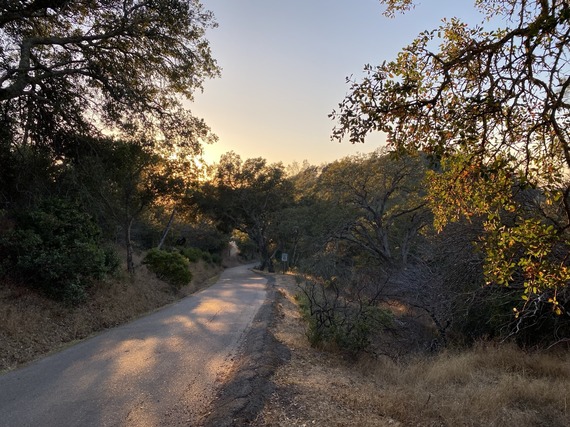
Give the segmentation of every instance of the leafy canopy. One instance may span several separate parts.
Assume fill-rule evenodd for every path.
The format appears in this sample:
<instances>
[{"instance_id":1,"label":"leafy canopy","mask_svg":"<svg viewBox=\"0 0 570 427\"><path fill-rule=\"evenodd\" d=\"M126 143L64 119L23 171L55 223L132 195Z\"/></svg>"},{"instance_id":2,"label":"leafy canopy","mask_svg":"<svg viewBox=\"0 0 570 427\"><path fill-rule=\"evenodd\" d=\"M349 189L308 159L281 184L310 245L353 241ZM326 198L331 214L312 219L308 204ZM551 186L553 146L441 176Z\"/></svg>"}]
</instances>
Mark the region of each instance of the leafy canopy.
<instances>
[{"instance_id":1,"label":"leafy canopy","mask_svg":"<svg viewBox=\"0 0 570 427\"><path fill-rule=\"evenodd\" d=\"M211 55L209 45L204 35L207 28L214 26L213 16L194 0L1 0L0 5L0 99L3 124L9 126L15 143L31 142L48 146L57 151L57 136L66 133L109 128L131 135L143 133L170 146L183 146L199 152L198 138L208 138L209 131L203 122L195 118L183 107L182 100L191 97L195 90L201 89L204 79L218 75L219 70Z\"/></svg>"},{"instance_id":2,"label":"leafy canopy","mask_svg":"<svg viewBox=\"0 0 570 427\"><path fill-rule=\"evenodd\" d=\"M344 158L327 165L319 178L322 199L334 202L334 211L344 212L342 224L336 231L335 238L350 242L372 256L379 262L385 266L401 263L406 264L413 241L417 239L420 230L426 226L430 218L422 192L421 186L425 172L424 160L419 156L393 156L380 150L368 155L360 155Z\"/></svg>"},{"instance_id":3,"label":"leafy canopy","mask_svg":"<svg viewBox=\"0 0 570 427\"><path fill-rule=\"evenodd\" d=\"M353 143L363 142L368 132L381 131L387 133L389 144L396 150L421 150L442 161L443 173L432 173L432 200L440 226L460 217L485 216L486 233L483 243L486 254L486 272L489 283L524 287L524 298L538 310L547 302L555 313L565 312L563 298L568 304L568 261L570 217L570 186L567 173L570 166L570 97L570 4L559 0L500 0L488 1L480 0L475 3L490 18L504 18L505 28L489 30L487 22L471 28L456 18L445 20L438 29L422 33L393 60L374 67L366 66L363 81L352 81L350 93L331 115L337 122L332 136L339 140L347 137ZM411 1L385 0L388 15L412 7Z\"/></svg>"},{"instance_id":4,"label":"leafy canopy","mask_svg":"<svg viewBox=\"0 0 570 427\"><path fill-rule=\"evenodd\" d=\"M192 195L193 201L203 213L211 218L218 225L219 229L228 232L235 230L245 233L256 246L262 258L262 269L267 268L272 269L271 253L272 245L272 236L279 221L283 209L293 202L292 184L285 178L285 168L281 163L269 164L262 158L253 158L243 161L240 156L233 152L229 152L221 157L220 163L216 166L212 180L201 184L199 189Z\"/></svg>"}]
</instances>

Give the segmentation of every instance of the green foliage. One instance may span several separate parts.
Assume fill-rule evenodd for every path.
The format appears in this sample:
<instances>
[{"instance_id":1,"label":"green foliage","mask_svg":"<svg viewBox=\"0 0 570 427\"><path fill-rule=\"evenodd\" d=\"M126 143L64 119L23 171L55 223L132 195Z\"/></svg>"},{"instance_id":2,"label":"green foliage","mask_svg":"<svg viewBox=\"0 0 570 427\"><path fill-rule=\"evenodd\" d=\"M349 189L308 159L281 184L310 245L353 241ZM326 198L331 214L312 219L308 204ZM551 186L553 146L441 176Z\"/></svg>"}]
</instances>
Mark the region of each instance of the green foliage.
<instances>
[{"instance_id":1,"label":"green foliage","mask_svg":"<svg viewBox=\"0 0 570 427\"><path fill-rule=\"evenodd\" d=\"M487 222L488 235L485 241L485 248L487 252L487 261L485 265L485 270L489 283L496 283L501 285L512 284L516 280L523 285L524 289L522 299L527 302L536 300L542 294L552 305L553 312L558 315L562 315L562 308L556 295L566 287L570 280L570 266L566 265L556 253L569 250L567 246L562 244L559 234L553 225L548 225L536 219L518 220L511 228L496 221Z\"/></svg>"},{"instance_id":2,"label":"green foliage","mask_svg":"<svg viewBox=\"0 0 570 427\"><path fill-rule=\"evenodd\" d=\"M209 252L202 251L202 259L209 264L215 264L216 262L216 260L220 260L221 258L220 256L216 257Z\"/></svg>"},{"instance_id":3,"label":"green foliage","mask_svg":"<svg viewBox=\"0 0 570 427\"><path fill-rule=\"evenodd\" d=\"M255 243L250 239L248 235L239 231L234 231L232 234L232 239L235 243L239 251L240 256L246 260L250 260L255 259L258 255L258 249Z\"/></svg>"},{"instance_id":4,"label":"green foliage","mask_svg":"<svg viewBox=\"0 0 570 427\"><path fill-rule=\"evenodd\" d=\"M214 253L213 254L209 253L211 259L210 263L220 265L222 264L222 257L220 254Z\"/></svg>"},{"instance_id":5,"label":"green foliage","mask_svg":"<svg viewBox=\"0 0 570 427\"><path fill-rule=\"evenodd\" d=\"M121 260L117 252L112 248L108 246L107 246L102 249L104 250L105 262L104 262L108 269L113 272L117 270L120 266L121 262Z\"/></svg>"},{"instance_id":6,"label":"green foliage","mask_svg":"<svg viewBox=\"0 0 570 427\"><path fill-rule=\"evenodd\" d=\"M11 147L11 140L0 140L0 199L13 209L20 205L26 205L35 204L43 197L54 192L55 182L54 178L58 173L60 168L52 162L48 152L44 150L35 151L29 147L19 147L17 151ZM0 120L0 129L2 124Z\"/></svg>"},{"instance_id":7,"label":"green foliage","mask_svg":"<svg viewBox=\"0 0 570 427\"><path fill-rule=\"evenodd\" d=\"M3 259L0 272L42 290L48 295L56 299L74 303L82 301L86 298L86 290L93 280L97 280L114 271L118 265L118 258L112 250L101 248L99 240L100 230L90 216L81 211L79 207L65 200L53 198L44 200L36 209L18 213L15 219L16 227L0 236L0 253Z\"/></svg>"},{"instance_id":8,"label":"green foliage","mask_svg":"<svg viewBox=\"0 0 570 427\"><path fill-rule=\"evenodd\" d=\"M168 204L177 199L183 194L188 184L185 173L190 173L185 162L166 159L149 148L149 143L142 141L128 141L105 138L77 137L69 139L67 146L67 166L59 178L60 185L66 192L82 200L84 205L89 207L101 223L105 225L106 234L116 238L117 226L121 227L127 248L127 268L133 273L132 254L132 240L136 239L145 246L152 242L152 229L147 225L141 223L144 216L156 205Z\"/></svg>"},{"instance_id":9,"label":"green foliage","mask_svg":"<svg viewBox=\"0 0 570 427\"><path fill-rule=\"evenodd\" d=\"M203 252L200 249L192 247L188 247L190 248L184 248L180 249L180 253L191 262L194 263L198 262L202 257Z\"/></svg>"},{"instance_id":10,"label":"green foliage","mask_svg":"<svg viewBox=\"0 0 570 427\"><path fill-rule=\"evenodd\" d=\"M355 355L369 348L371 342L370 337L375 332L390 325L393 319L390 312L374 306L367 306L363 307L354 307L346 313L342 313L335 322L337 326L332 329L334 340L340 348L344 349Z\"/></svg>"},{"instance_id":11,"label":"green foliage","mask_svg":"<svg viewBox=\"0 0 570 427\"><path fill-rule=\"evenodd\" d=\"M179 250L181 255L188 259L190 262L195 263L201 259L208 263L213 264L221 264L221 256L217 254L212 254L209 252L200 250L200 249L192 247L187 248L183 248Z\"/></svg>"},{"instance_id":12,"label":"green foliage","mask_svg":"<svg viewBox=\"0 0 570 427\"><path fill-rule=\"evenodd\" d=\"M211 254L208 252L202 252L202 256L201 254L203 260L208 263L212 263L214 262L213 259L212 254Z\"/></svg>"},{"instance_id":13,"label":"green foliage","mask_svg":"<svg viewBox=\"0 0 570 427\"><path fill-rule=\"evenodd\" d=\"M570 284L570 185L567 174L570 167L570 142L568 127L570 86L566 84L570 70L570 63L559 60L570 55L570 11L567 2L523 1L476 1L481 11L494 22L502 17L506 27L489 30L490 22L471 27L455 18L444 20L439 28L421 33L391 61L386 61L377 67L365 66L366 75L361 82L353 82L350 92L332 115L338 124L333 133L338 140L348 136L351 142L363 142L368 133L380 130L385 132L393 151L423 151L441 163L442 169L430 176L431 203L439 229L458 219L485 218L484 231L480 239L485 255L485 279L488 284L518 289L523 303L513 306L517 331L530 330L525 324L544 323L546 311L550 313L551 325L569 322ZM410 0L382 0L390 14L413 5ZM552 330L550 336L557 336L556 330Z\"/></svg>"},{"instance_id":14,"label":"green foliage","mask_svg":"<svg viewBox=\"0 0 570 427\"><path fill-rule=\"evenodd\" d=\"M175 288L179 288L189 283L192 278L192 274L189 269L189 262L187 258L178 252L171 252L163 250L151 249L145 256L143 263L160 278L165 280Z\"/></svg>"}]
</instances>

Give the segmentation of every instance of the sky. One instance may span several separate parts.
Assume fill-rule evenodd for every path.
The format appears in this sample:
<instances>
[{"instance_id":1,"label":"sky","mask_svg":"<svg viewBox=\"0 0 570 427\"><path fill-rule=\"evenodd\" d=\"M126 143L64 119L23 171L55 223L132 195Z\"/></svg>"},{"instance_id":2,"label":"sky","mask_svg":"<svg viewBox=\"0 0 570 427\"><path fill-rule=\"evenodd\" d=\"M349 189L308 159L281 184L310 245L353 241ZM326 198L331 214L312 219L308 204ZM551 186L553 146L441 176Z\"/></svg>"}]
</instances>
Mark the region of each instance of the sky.
<instances>
[{"instance_id":1,"label":"sky","mask_svg":"<svg viewBox=\"0 0 570 427\"><path fill-rule=\"evenodd\" d=\"M206 146L205 158L208 163L218 162L222 153L234 151L244 159L262 156L271 163L282 162L286 165L306 160L315 165L331 162L348 155L371 152L383 145L385 140L382 134L372 134L364 144L353 145L346 141L340 143L329 138L335 123L328 117L348 92L347 76L360 77L365 64L377 65L393 58L422 31L439 27L442 18L458 17L470 24L480 23L484 18L474 9L474 0L421 0L413 11L389 19L382 14L385 8L378 0L201 0L205 7L214 13L218 27L207 32L213 55L222 69L221 77L205 82L203 93L198 93L189 107L195 116L203 118L220 140L214 144Z\"/></svg>"}]
</instances>

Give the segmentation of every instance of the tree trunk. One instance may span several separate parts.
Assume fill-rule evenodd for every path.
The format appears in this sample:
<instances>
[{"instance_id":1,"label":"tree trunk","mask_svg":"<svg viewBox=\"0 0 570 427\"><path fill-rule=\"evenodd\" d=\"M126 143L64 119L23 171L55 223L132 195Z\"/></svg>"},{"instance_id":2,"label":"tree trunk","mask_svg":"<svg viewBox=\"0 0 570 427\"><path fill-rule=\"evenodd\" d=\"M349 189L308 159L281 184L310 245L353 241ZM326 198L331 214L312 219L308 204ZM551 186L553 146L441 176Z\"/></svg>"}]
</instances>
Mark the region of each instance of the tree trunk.
<instances>
[{"instance_id":1,"label":"tree trunk","mask_svg":"<svg viewBox=\"0 0 570 427\"><path fill-rule=\"evenodd\" d=\"M267 271L271 273L275 272L274 266L272 260L267 251L262 252L262 261L261 265L260 270L265 271L263 270L267 269Z\"/></svg>"},{"instance_id":2,"label":"tree trunk","mask_svg":"<svg viewBox=\"0 0 570 427\"><path fill-rule=\"evenodd\" d=\"M163 232L161 239L157 247L157 249L161 249L167 236L169 232L175 216L176 208L173 208L173 209L166 227L164 231Z\"/></svg>"},{"instance_id":3,"label":"tree trunk","mask_svg":"<svg viewBox=\"0 0 570 427\"><path fill-rule=\"evenodd\" d=\"M260 268L263 272L266 268L268 272L274 272L274 268L271 257L264 238L260 237L258 240L258 246L259 252L261 256L261 266Z\"/></svg>"},{"instance_id":4,"label":"tree trunk","mask_svg":"<svg viewBox=\"0 0 570 427\"><path fill-rule=\"evenodd\" d=\"M133 219L127 219L126 223L125 232L126 247L127 253L127 270L130 274L134 274L133 248L131 238L131 230Z\"/></svg>"}]
</instances>

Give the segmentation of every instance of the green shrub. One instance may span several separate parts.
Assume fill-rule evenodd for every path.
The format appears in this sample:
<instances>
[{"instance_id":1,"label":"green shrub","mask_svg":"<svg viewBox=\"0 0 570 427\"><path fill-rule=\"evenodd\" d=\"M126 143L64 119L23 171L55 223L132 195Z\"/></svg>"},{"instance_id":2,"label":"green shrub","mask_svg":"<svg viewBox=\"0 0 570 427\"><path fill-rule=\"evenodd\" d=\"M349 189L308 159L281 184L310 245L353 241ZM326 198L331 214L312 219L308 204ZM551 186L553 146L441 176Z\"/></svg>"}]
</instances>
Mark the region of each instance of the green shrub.
<instances>
[{"instance_id":1,"label":"green shrub","mask_svg":"<svg viewBox=\"0 0 570 427\"><path fill-rule=\"evenodd\" d=\"M110 271L116 271L119 267L121 263L121 259L117 253L113 248L109 247L106 247L102 250L104 250L105 261L105 265L107 266Z\"/></svg>"},{"instance_id":2,"label":"green shrub","mask_svg":"<svg viewBox=\"0 0 570 427\"><path fill-rule=\"evenodd\" d=\"M221 265L222 263L222 257L220 254L214 253L212 254L211 255L212 263L214 264Z\"/></svg>"},{"instance_id":3,"label":"green shrub","mask_svg":"<svg viewBox=\"0 0 570 427\"><path fill-rule=\"evenodd\" d=\"M202 252L202 258L205 262L209 263L213 263L213 259L211 254L208 252Z\"/></svg>"},{"instance_id":4,"label":"green shrub","mask_svg":"<svg viewBox=\"0 0 570 427\"><path fill-rule=\"evenodd\" d=\"M192 275L189 269L189 262L187 258L178 252L172 252L155 249L151 249L145 256L143 263L160 278L166 281L177 289L189 283L192 279Z\"/></svg>"},{"instance_id":5,"label":"green shrub","mask_svg":"<svg viewBox=\"0 0 570 427\"><path fill-rule=\"evenodd\" d=\"M187 258L190 262L195 263L201 259L208 263L215 264L221 264L223 258L218 254L213 254L207 251L204 251L198 248L192 247L187 248L182 248L179 250L180 254Z\"/></svg>"},{"instance_id":6,"label":"green shrub","mask_svg":"<svg viewBox=\"0 0 570 427\"><path fill-rule=\"evenodd\" d=\"M354 355L369 348L371 342L370 338L373 332L391 323L392 319L391 313L376 306L366 306L362 307L354 306L350 306L345 311L338 314L339 319L335 320L335 325L332 329L333 340L340 348L345 350Z\"/></svg>"},{"instance_id":7,"label":"green shrub","mask_svg":"<svg viewBox=\"0 0 570 427\"><path fill-rule=\"evenodd\" d=\"M316 313L312 309L312 304L307 294L303 292L294 295L303 318L307 323L306 336L311 346L315 347L324 341L323 328L319 327L318 325Z\"/></svg>"},{"instance_id":8,"label":"green shrub","mask_svg":"<svg viewBox=\"0 0 570 427\"><path fill-rule=\"evenodd\" d=\"M17 279L41 290L52 298L72 303L80 302L86 298L86 290L93 280L102 279L105 275L114 271L118 265L118 259L112 250L101 248L99 239L100 229L90 216L73 203L60 198L51 198L45 200L35 208L25 212L14 214L15 227L0 237L0 254L3 259L0 273Z\"/></svg>"},{"instance_id":9,"label":"green shrub","mask_svg":"<svg viewBox=\"0 0 570 427\"><path fill-rule=\"evenodd\" d=\"M202 253L203 253L200 249L192 247L188 247L190 248L184 248L180 249L180 254L181 254L191 262L194 263L198 262L202 257Z\"/></svg>"}]
</instances>

